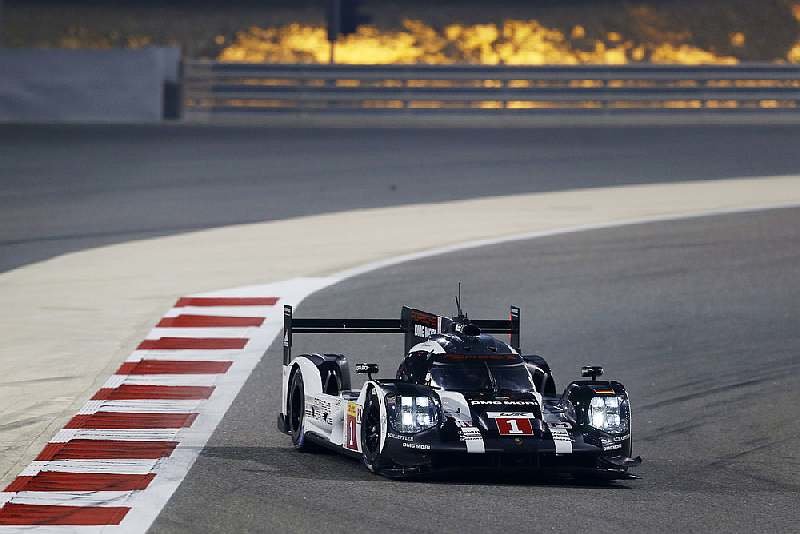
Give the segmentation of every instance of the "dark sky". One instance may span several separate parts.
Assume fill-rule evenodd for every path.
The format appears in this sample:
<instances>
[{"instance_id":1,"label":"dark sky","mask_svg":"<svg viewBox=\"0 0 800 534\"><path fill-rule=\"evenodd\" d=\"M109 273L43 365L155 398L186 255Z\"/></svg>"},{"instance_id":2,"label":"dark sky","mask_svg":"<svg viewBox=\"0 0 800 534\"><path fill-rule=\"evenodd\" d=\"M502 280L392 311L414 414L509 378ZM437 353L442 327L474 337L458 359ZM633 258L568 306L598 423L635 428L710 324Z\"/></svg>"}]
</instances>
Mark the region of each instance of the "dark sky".
<instances>
[{"instance_id":1,"label":"dark sky","mask_svg":"<svg viewBox=\"0 0 800 534\"><path fill-rule=\"evenodd\" d=\"M116 4L121 5L181 5L190 4L194 5L203 4L228 5L234 4L241 5L269 5L294 7L307 6L323 6L327 0L5 0L5 5L29 5L33 4L42 5L52 4L67 5L100 5L107 6ZM437 4L461 5L477 4L490 5L500 3L507 5L512 5L516 4L540 6L547 5L619 3L630 2L630 0L435 0ZM368 6L386 4L403 4L402 0L361 0L361 5ZM639 3L653 4L658 3L667 3L672 0L643 0Z\"/></svg>"}]
</instances>

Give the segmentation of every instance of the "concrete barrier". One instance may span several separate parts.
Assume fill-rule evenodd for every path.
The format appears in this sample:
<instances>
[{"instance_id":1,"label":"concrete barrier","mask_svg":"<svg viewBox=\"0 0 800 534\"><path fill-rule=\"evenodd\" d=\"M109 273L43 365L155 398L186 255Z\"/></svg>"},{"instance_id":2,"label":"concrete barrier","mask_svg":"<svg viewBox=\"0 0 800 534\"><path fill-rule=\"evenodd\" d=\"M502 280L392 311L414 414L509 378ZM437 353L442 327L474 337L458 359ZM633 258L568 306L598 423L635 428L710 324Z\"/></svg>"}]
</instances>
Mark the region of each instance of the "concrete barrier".
<instances>
[{"instance_id":1,"label":"concrete barrier","mask_svg":"<svg viewBox=\"0 0 800 534\"><path fill-rule=\"evenodd\" d=\"M154 122L162 120L165 114L165 90L178 84L180 52L177 48L153 48L134 50L52 50L6 49L0 50L0 122Z\"/></svg>"}]
</instances>

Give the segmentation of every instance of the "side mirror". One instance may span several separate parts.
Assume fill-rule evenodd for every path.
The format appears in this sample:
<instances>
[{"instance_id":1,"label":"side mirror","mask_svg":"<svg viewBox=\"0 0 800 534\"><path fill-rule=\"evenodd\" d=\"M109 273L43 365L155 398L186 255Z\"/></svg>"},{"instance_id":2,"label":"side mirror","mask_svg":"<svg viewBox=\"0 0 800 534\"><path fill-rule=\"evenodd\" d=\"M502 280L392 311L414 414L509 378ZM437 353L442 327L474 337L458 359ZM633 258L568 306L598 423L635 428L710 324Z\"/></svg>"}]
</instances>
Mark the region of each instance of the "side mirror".
<instances>
[{"instance_id":1,"label":"side mirror","mask_svg":"<svg viewBox=\"0 0 800 534\"><path fill-rule=\"evenodd\" d=\"M372 375L379 373L379 368L378 364L372 363L357 363L355 371L358 374L367 374L369 379L372 380Z\"/></svg>"},{"instance_id":2,"label":"side mirror","mask_svg":"<svg viewBox=\"0 0 800 534\"><path fill-rule=\"evenodd\" d=\"M603 367L599 366L585 366L581 368L581 377L590 377L594 382L597 377L603 375L604 371Z\"/></svg>"}]
</instances>

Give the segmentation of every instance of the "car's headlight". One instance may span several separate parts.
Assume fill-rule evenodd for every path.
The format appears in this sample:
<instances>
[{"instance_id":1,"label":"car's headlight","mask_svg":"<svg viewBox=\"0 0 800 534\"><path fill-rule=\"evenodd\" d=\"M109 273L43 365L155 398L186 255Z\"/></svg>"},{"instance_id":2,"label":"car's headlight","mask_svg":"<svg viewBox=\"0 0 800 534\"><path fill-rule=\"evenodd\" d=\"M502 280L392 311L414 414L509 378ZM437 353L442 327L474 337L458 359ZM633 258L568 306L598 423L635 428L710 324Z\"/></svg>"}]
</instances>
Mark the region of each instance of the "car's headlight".
<instances>
[{"instance_id":1,"label":"car's headlight","mask_svg":"<svg viewBox=\"0 0 800 534\"><path fill-rule=\"evenodd\" d=\"M388 395L386 399L387 415L392 428L396 431L402 433L417 433L436 426L439 421L439 403L435 398L427 396L412 396Z\"/></svg>"},{"instance_id":2,"label":"car's headlight","mask_svg":"<svg viewBox=\"0 0 800 534\"><path fill-rule=\"evenodd\" d=\"M598 396L591 399L587 414L588 418L588 424L595 428L609 433L616 434L624 433L629 430L630 418L630 409L628 400L624 397L612 396Z\"/></svg>"}]
</instances>

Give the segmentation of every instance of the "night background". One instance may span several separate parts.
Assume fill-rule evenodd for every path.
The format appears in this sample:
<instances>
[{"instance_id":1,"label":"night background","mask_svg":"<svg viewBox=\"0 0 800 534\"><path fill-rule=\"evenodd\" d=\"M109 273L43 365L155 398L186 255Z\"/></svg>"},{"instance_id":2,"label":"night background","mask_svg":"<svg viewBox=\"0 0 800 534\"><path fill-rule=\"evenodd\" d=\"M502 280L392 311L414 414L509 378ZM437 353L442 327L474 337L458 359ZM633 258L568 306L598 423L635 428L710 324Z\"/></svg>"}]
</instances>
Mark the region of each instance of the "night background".
<instances>
[{"instance_id":1,"label":"night background","mask_svg":"<svg viewBox=\"0 0 800 534\"><path fill-rule=\"evenodd\" d=\"M488 2L475 0L403 1L364 0L361 11L371 18L370 26L344 40L341 49L350 62L411 63L417 62L520 63L613 63L642 61L690 63L728 63L734 61L800 61L800 3L790 0L661 0L639 1L607 0L510 0ZM325 24L325 1L235 0L133 0L99 1L75 0L5 0L2 24L2 44L11 47L34 47L97 48L166 45L180 46L185 56L283 62L315 62L326 54L319 50L326 45L317 33ZM519 49L532 50L533 54L518 53Z\"/></svg>"},{"instance_id":2,"label":"night background","mask_svg":"<svg viewBox=\"0 0 800 534\"><path fill-rule=\"evenodd\" d=\"M467 534L534 532L703 533L798 532L800 469L797 411L800 398L800 0L0 0L0 533L193 534L241 532ZM409 377L405 363L460 366L475 356L484 369L514 361L519 378L509 387L448 386L427 367ZM472 340L475 328L447 329L459 293L466 313L503 342ZM424 344L404 347L402 331L431 334ZM370 376L353 372L361 362L379 366ZM428 317L412 329L402 316ZM434 315L401 313L403 305Z\"/></svg>"}]
</instances>

